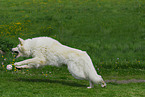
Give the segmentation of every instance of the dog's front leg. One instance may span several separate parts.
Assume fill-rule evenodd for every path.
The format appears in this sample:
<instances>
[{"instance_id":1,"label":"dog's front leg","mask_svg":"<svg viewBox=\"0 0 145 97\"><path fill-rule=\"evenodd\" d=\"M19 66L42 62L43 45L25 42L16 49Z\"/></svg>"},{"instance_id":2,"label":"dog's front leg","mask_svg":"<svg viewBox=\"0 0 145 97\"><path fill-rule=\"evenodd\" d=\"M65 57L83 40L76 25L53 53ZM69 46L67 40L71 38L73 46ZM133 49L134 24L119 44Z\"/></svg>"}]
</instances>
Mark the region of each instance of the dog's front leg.
<instances>
[{"instance_id":1,"label":"dog's front leg","mask_svg":"<svg viewBox=\"0 0 145 97\"><path fill-rule=\"evenodd\" d=\"M92 81L88 81L90 82L90 87L86 87L89 89L94 87L94 83L93 85Z\"/></svg>"},{"instance_id":2,"label":"dog's front leg","mask_svg":"<svg viewBox=\"0 0 145 97\"><path fill-rule=\"evenodd\" d=\"M34 65L43 64L41 65L45 64L45 59L36 57L35 58L29 59L19 62L14 63L15 66L26 65L31 66L29 65Z\"/></svg>"},{"instance_id":3,"label":"dog's front leg","mask_svg":"<svg viewBox=\"0 0 145 97\"><path fill-rule=\"evenodd\" d=\"M23 65L21 66L16 66L17 69L26 68L34 68L31 66L27 65Z\"/></svg>"}]
</instances>

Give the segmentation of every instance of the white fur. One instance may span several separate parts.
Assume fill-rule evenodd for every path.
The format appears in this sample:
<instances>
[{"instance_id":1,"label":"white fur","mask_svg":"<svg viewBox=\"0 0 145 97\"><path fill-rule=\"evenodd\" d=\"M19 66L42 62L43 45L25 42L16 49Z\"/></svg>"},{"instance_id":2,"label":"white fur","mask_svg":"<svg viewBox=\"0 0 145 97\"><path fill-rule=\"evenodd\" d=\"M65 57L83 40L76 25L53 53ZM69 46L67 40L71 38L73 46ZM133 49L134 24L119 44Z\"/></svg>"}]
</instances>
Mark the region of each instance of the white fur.
<instances>
[{"instance_id":1,"label":"white fur","mask_svg":"<svg viewBox=\"0 0 145 97\"><path fill-rule=\"evenodd\" d=\"M66 64L70 73L76 78L78 79L82 79L89 80L90 82L90 87L87 88L93 88L94 85L93 84L101 83L103 88L106 84L103 80L101 76L97 74L97 73L90 58L86 52L84 51L83 51L63 45L56 40L53 39L49 37L37 37L39 38L35 38L24 40L20 38L19 39L20 43L17 47L12 49L12 51L18 51L19 53L17 57L23 56L26 57L31 57L33 58L29 59L19 62L14 63L14 65L18 68L31 68L35 67L36 68L47 65L61 66L62 64Z\"/></svg>"}]
</instances>

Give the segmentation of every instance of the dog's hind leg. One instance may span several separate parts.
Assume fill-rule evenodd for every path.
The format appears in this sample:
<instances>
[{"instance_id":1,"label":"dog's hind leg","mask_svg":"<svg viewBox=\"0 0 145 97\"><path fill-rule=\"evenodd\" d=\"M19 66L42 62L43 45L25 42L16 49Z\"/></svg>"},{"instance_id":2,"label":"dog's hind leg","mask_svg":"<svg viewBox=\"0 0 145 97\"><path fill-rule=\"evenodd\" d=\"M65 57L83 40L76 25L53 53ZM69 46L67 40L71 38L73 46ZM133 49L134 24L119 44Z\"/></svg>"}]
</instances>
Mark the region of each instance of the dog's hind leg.
<instances>
[{"instance_id":1,"label":"dog's hind leg","mask_svg":"<svg viewBox=\"0 0 145 97\"><path fill-rule=\"evenodd\" d=\"M94 84L90 81L89 80L90 84L90 87L86 87L89 89L94 87Z\"/></svg>"}]
</instances>

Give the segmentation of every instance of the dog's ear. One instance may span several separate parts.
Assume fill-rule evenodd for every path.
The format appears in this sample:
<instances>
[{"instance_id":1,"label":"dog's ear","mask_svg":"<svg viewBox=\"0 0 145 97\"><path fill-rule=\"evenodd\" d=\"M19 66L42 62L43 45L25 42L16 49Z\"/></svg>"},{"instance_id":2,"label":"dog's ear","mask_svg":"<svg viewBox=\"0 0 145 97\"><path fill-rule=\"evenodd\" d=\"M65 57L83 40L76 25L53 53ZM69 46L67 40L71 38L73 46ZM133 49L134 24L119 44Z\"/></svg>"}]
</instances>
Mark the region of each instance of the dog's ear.
<instances>
[{"instance_id":1,"label":"dog's ear","mask_svg":"<svg viewBox=\"0 0 145 97\"><path fill-rule=\"evenodd\" d=\"M23 39L19 37L18 39L19 39L21 47L22 45L23 47L24 40Z\"/></svg>"}]
</instances>

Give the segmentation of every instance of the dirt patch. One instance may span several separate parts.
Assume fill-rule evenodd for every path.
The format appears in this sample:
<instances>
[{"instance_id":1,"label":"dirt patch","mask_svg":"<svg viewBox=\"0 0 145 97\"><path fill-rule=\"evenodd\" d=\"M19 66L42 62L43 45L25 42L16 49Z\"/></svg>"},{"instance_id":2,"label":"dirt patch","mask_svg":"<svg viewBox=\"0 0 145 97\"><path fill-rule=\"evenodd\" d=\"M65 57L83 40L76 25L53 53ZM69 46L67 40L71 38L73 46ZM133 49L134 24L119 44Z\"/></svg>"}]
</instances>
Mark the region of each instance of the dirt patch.
<instances>
[{"instance_id":1,"label":"dirt patch","mask_svg":"<svg viewBox=\"0 0 145 97\"><path fill-rule=\"evenodd\" d=\"M109 83L113 83L122 84L135 83L144 83L145 81L145 80L137 79L131 79L129 80L107 80L104 82Z\"/></svg>"}]
</instances>

